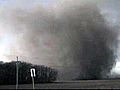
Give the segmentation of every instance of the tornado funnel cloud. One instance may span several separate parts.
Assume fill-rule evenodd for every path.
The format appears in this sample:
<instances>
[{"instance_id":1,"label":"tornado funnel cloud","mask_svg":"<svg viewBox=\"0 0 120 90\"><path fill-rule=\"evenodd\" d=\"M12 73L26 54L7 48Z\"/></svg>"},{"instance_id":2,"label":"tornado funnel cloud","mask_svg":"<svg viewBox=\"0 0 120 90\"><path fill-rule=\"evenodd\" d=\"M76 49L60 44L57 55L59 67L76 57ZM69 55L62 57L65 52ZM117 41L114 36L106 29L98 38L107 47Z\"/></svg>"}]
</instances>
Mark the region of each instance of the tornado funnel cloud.
<instances>
[{"instance_id":1,"label":"tornado funnel cloud","mask_svg":"<svg viewBox=\"0 0 120 90\"><path fill-rule=\"evenodd\" d=\"M26 56L31 58L27 61L37 64L41 64L50 66L58 70L58 80L63 80L96 79L100 79L105 78L112 68L114 66L115 62L116 55L115 54L117 46L117 31L107 23L103 15L102 15L100 10L95 3L91 2L87 2L83 3L85 1L81 0L72 0L68 1L66 0L62 0L65 2L62 2L52 7L42 7L42 5L33 9L27 10L12 10L13 14L9 14L12 16L9 16L8 22L11 26L12 27L16 28L12 30L13 35L18 35L18 42L15 44L18 46L17 49L18 54ZM85 0L88 1L90 0Z\"/></svg>"}]
</instances>

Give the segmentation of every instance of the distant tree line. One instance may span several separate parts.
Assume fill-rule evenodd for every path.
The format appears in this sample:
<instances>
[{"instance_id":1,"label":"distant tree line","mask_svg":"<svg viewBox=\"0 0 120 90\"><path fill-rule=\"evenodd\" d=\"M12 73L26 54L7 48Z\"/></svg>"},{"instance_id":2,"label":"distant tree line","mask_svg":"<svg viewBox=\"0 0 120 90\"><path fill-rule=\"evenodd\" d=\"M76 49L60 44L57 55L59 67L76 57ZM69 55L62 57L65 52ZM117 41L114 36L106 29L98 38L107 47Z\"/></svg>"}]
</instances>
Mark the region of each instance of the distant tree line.
<instances>
[{"instance_id":1,"label":"distant tree line","mask_svg":"<svg viewBox=\"0 0 120 90\"><path fill-rule=\"evenodd\" d=\"M18 76L19 74L18 78L19 80L19 84L28 84L32 83L32 81L30 71L31 68L35 68L36 72L35 83L46 83L55 81L57 78L57 72L56 70L46 66L42 65L33 65L29 63L24 62L20 62L19 60L18 64L19 68L18 72L19 72ZM7 63L0 62L0 85L11 84L15 84L16 82L16 61L11 62Z\"/></svg>"}]
</instances>

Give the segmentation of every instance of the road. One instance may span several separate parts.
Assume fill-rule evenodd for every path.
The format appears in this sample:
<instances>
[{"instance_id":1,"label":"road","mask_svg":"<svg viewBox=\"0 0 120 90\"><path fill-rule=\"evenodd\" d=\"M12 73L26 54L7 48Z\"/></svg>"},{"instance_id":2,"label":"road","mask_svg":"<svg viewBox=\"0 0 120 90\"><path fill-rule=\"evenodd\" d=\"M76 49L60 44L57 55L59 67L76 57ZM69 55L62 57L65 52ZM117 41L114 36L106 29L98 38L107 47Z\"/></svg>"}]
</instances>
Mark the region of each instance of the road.
<instances>
[{"instance_id":1,"label":"road","mask_svg":"<svg viewBox=\"0 0 120 90\"><path fill-rule=\"evenodd\" d=\"M35 84L35 89L120 89L120 80L83 80L85 81L82 80L80 81L73 81L75 82L71 81L67 82L68 81L64 82L56 82L52 83L40 84ZM19 85L19 89L32 89L32 84L25 84L23 85ZM15 85L2 85L1 87L0 85L0 89L15 89Z\"/></svg>"}]
</instances>

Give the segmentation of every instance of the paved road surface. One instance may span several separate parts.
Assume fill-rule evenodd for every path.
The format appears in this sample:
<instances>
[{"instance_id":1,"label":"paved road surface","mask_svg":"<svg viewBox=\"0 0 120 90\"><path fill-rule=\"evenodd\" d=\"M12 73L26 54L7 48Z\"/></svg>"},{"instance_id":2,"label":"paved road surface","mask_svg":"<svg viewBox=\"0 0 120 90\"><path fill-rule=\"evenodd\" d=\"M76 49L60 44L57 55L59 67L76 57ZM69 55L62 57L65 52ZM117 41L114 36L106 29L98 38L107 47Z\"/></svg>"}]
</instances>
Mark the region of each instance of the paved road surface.
<instances>
[{"instance_id":1,"label":"paved road surface","mask_svg":"<svg viewBox=\"0 0 120 90\"><path fill-rule=\"evenodd\" d=\"M120 80L88 80L82 81L84 80L80 81L76 81L72 82L74 81L69 82L65 81L67 82L57 82L45 84L35 84L35 89L120 89ZM23 85L19 85L19 89L32 89L32 84L25 84ZM2 85L1 87L0 85L0 89L15 89L15 85Z\"/></svg>"}]
</instances>

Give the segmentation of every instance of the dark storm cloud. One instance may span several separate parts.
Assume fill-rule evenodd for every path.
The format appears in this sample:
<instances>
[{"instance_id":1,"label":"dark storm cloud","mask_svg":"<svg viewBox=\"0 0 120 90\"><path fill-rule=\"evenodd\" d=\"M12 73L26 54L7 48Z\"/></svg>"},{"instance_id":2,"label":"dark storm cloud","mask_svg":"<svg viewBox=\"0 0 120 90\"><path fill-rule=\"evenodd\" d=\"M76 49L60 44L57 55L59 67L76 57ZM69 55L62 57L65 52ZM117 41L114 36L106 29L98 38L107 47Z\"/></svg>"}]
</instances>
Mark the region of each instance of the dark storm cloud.
<instances>
[{"instance_id":1,"label":"dark storm cloud","mask_svg":"<svg viewBox=\"0 0 120 90\"><path fill-rule=\"evenodd\" d=\"M100 11L94 3L87 2L76 0L76 2L72 1L74 0L67 1L63 0L66 1L57 5L59 6L57 6L46 8L42 7L42 6L32 9L29 11L19 10L13 11L8 21L9 25L11 22L11 26L15 28L15 29L11 31L15 34L18 34L19 38L18 39L19 43L15 44L21 48L18 50L18 54L20 54L31 58L29 61L36 64L41 64L48 65L55 68L59 70L59 75L58 79L61 80L83 79L99 79L103 78L109 73L113 66L115 62L115 53L117 41L117 37L116 30L113 29L113 27L108 26L104 19L104 18L100 13Z\"/></svg>"},{"instance_id":2,"label":"dark storm cloud","mask_svg":"<svg viewBox=\"0 0 120 90\"><path fill-rule=\"evenodd\" d=\"M65 72L69 75L70 75L71 72L68 70L73 67L72 66L76 67L74 71L76 70L77 71L72 73L78 73L79 73L79 77L76 79L99 79L105 77L106 74L111 70L113 65L115 62L114 48L116 47L117 42L117 38L115 29L108 27L103 17L100 13L99 9L94 5L92 3L81 5L73 3L75 4L70 3L72 4L67 6L62 7L61 12L62 12L58 21L59 21L59 26L57 30L63 30L63 31L65 35L62 36L65 36L66 34L66 41L69 41L69 44L71 51L72 54L70 54L73 60L74 60L67 70L69 71L67 73L65 68ZM69 76L65 76L67 77L69 77ZM74 78L74 74L73 75ZM66 75L62 75L64 76ZM63 59L64 61L64 58Z\"/></svg>"}]
</instances>

